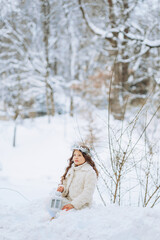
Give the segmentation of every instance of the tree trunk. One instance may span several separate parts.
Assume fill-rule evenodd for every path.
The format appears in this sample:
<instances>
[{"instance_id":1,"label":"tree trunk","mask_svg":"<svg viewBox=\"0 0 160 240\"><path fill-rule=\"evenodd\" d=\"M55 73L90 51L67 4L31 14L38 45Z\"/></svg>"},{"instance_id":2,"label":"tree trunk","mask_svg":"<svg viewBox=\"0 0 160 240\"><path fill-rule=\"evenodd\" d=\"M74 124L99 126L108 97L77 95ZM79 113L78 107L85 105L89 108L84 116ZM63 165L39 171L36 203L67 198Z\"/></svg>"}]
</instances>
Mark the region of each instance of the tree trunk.
<instances>
[{"instance_id":1,"label":"tree trunk","mask_svg":"<svg viewBox=\"0 0 160 240\"><path fill-rule=\"evenodd\" d=\"M111 88L111 92L110 107L111 112L115 119L122 120L124 119L125 102L124 91L124 86L128 79L128 63L120 63L115 61L113 68L113 80ZM113 28L117 25L116 20L116 18L114 12L114 6L112 0L108 0L109 8L109 16L111 24L111 25ZM115 40L111 39L110 42L113 48L118 48L118 44L117 40ZM117 55L119 55L123 56L124 54L124 50L118 49L119 50L115 51L115 59ZM118 39L118 33L113 33L114 37L114 39ZM123 47L126 44L124 40L122 43ZM128 32L128 28L123 31ZM126 4L125 6L127 9L127 3L124 4Z\"/></svg>"},{"instance_id":2,"label":"tree trunk","mask_svg":"<svg viewBox=\"0 0 160 240\"><path fill-rule=\"evenodd\" d=\"M46 69L44 77L45 81L45 85L46 91L45 89L46 95L46 104L47 114L49 118L49 122L51 114L53 117L54 113L54 101L53 90L50 85L49 82L48 77L49 79L49 71L50 67L49 60L48 48L49 44L50 28L50 18L49 20L50 12L50 7L49 0L41 0L41 6L42 18L42 22L43 34L44 34L43 38L45 55Z\"/></svg>"},{"instance_id":3,"label":"tree trunk","mask_svg":"<svg viewBox=\"0 0 160 240\"><path fill-rule=\"evenodd\" d=\"M16 145L16 135L17 125L15 121L14 131L13 138L13 147L17 146Z\"/></svg>"}]
</instances>

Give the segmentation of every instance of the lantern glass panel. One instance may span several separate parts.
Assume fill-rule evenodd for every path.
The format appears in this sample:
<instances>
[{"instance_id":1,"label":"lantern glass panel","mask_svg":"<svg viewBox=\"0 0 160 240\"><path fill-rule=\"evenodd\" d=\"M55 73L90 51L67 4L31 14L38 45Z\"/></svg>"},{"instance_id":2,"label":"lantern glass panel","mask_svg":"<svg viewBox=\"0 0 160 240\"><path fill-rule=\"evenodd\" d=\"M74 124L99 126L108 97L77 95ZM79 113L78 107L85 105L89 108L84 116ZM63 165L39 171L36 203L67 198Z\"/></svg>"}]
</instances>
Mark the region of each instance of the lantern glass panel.
<instances>
[{"instance_id":1,"label":"lantern glass panel","mask_svg":"<svg viewBox=\"0 0 160 240\"><path fill-rule=\"evenodd\" d=\"M60 204L60 200L58 200L57 199L55 208L59 208Z\"/></svg>"},{"instance_id":2,"label":"lantern glass panel","mask_svg":"<svg viewBox=\"0 0 160 240\"><path fill-rule=\"evenodd\" d=\"M51 208L54 208L55 200L56 199L52 199L51 204Z\"/></svg>"}]
</instances>

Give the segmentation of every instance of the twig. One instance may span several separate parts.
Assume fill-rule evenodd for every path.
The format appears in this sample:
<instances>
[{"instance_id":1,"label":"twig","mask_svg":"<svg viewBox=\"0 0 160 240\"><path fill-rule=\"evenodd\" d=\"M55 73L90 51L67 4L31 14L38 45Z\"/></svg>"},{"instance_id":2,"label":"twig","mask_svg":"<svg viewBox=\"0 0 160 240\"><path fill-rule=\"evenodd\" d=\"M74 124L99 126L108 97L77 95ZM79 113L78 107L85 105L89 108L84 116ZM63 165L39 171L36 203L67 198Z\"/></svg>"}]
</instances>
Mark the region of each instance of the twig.
<instances>
[{"instance_id":1,"label":"twig","mask_svg":"<svg viewBox=\"0 0 160 240\"><path fill-rule=\"evenodd\" d=\"M32 201L27 198L22 194L18 191L13 189L7 188L0 188L0 190L7 190L18 193L18 194L24 198L25 200L30 201Z\"/></svg>"}]
</instances>

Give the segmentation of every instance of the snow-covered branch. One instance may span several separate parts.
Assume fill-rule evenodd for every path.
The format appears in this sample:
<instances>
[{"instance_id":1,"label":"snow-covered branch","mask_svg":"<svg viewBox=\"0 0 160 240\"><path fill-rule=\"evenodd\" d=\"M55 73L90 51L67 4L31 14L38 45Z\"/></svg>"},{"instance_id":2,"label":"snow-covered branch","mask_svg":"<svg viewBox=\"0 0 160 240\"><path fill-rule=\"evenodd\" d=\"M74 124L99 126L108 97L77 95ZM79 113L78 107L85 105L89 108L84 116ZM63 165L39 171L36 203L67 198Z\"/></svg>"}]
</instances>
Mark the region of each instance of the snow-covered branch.
<instances>
[{"instance_id":1,"label":"snow-covered branch","mask_svg":"<svg viewBox=\"0 0 160 240\"><path fill-rule=\"evenodd\" d=\"M83 19L85 20L86 24L93 33L103 38L108 39L112 39L113 37L112 31L113 32L115 32L116 31L117 33L117 29L113 29L113 30L109 32L97 27L97 26L94 25L90 20L88 15L85 10L84 3L83 5L82 0L79 0L79 3L80 9L82 13Z\"/></svg>"},{"instance_id":2,"label":"snow-covered branch","mask_svg":"<svg viewBox=\"0 0 160 240\"><path fill-rule=\"evenodd\" d=\"M137 54L127 59L123 59L120 55L119 57L118 55L117 62L125 63L129 63L133 61L142 56L148 52L150 48L145 46L146 47L143 46L140 52L140 53Z\"/></svg>"},{"instance_id":3,"label":"snow-covered branch","mask_svg":"<svg viewBox=\"0 0 160 240\"><path fill-rule=\"evenodd\" d=\"M82 1L83 0L79 0L79 3L80 9L82 13L84 19L87 25L92 32L97 35L105 39L110 40L114 37L114 33L118 33L122 32L128 39L135 40L142 42L145 45L151 48L155 48L160 47L160 39L158 40L152 40L144 39L144 37L142 36L136 35L136 36L130 33L125 33L127 32L122 31L120 27L114 28L108 29L110 30L105 30L94 25L91 21L86 11L85 12L85 7Z\"/></svg>"},{"instance_id":4,"label":"snow-covered branch","mask_svg":"<svg viewBox=\"0 0 160 240\"><path fill-rule=\"evenodd\" d=\"M123 30L123 33L128 39L133 40L139 41L143 44L151 48L156 48L160 47L160 39L156 40L152 40L144 39L144 37L138 35L134 35L130 33L126 34Z\"/></svg>"}]
</instances>

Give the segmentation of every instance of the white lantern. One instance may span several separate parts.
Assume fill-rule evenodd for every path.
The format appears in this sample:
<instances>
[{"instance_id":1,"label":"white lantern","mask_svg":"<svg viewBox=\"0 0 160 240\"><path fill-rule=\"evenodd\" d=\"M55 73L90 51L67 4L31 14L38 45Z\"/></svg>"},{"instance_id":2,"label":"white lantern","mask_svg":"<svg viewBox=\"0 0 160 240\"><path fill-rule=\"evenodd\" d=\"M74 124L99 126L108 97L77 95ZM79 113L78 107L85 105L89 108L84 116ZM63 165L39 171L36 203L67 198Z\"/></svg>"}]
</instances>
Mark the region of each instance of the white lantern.
<instances>
[{"instance_id":1,"label":"white lantern","mask_svg":"<svg viewBox=\"0 0 160 240\"><path fill-rule=\"evenodd\" d=\"M55 218L55 217L58 211L59 212L61 210L62 206L62 201L61 192L57 191L56 190L55 195L51 200L51 204L50 209L51 209L52 219Z\"/></svg>"}]
</instances>

